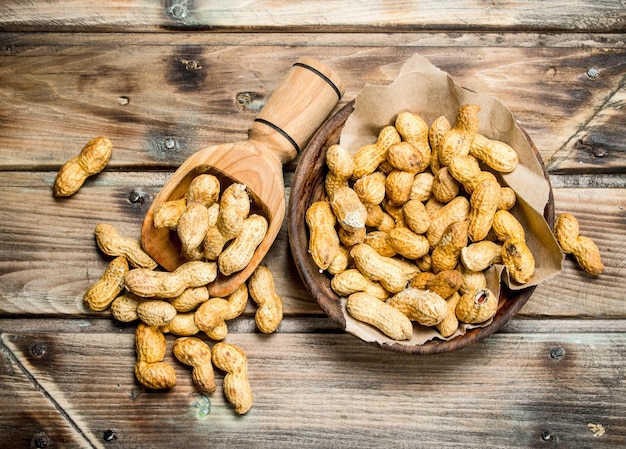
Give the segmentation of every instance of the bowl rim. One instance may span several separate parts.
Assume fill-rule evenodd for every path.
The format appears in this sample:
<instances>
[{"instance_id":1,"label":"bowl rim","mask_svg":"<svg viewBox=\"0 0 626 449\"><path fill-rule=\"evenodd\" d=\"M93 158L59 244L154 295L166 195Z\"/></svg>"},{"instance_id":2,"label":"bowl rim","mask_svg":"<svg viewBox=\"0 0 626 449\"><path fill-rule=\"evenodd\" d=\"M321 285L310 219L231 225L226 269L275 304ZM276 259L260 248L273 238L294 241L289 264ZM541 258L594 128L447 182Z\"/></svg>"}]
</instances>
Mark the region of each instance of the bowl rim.
<instances>
[{"instance_id":1,"label":"bowl rim","mask_svg":"<svg viewBox=\"0 0 626 449\"><path fill-rule=\"evenodd\" d=\"M365 342L364 340L347 329L347 323L341 305L341 298L330 288L330 278L319 270L308 253L308 232L304 218L306 210L313 197L320 197L323 184L322 179L325 166L325 155L327 148L338 141L345 122L354 110L355 100L351 100L325 121L300 154L293 178L288 205L288 218L287 227L289 244L296 268L306 288L329 318L343 330ZM446 340L436 338L421 344L410 345L401 343L389 343L374 341L366 342L390 351L417 354L431 354L448 352L469 346L497 332L516 315L535 290L536 286L532 286L519 290L512 291L502 282L498 308L491 324L469 330L465 334ZM540 164L544 175L549 185L549 195L543 215L549 225L553 227L555 214L553 190L546 167L536 147L524 129L519 126ZM315 176L311 180L311 172Z\"/></svg>"}]
</instances>

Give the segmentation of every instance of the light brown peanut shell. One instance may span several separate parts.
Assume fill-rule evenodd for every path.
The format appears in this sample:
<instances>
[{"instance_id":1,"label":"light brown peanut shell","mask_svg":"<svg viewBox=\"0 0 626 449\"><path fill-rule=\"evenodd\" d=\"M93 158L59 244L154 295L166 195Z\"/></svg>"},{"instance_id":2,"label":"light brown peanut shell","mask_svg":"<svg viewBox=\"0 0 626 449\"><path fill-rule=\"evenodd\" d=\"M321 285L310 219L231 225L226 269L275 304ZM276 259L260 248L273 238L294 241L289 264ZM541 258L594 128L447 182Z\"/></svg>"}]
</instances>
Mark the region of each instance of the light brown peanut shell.
<instances>
[{"instance_id":1,"label":"light brown peanut shell","mask_svg":"<svg viewBox=\"0 0 626 449\"><path fill-rule=\"evenodd\" d=\"M247 363L247 359L243 351L238 347L229 343L220 342L214 345L212 352L212 361L215 367L226 372L223 382L224 393L227 399L234 407L236 414L244 414L248 412L253 403L253 396L248 377Z\"/></svg>"},{"instance_id":2,"label":"light brown peanut shell","mask_svg":"<svg viewBox=\"0 0 626 449\"><path fill-rule=\"evenodd\" d=\"M62 165L55 179L53 190L54 196L59 197L64 197L72 195L78 191L82 186L87 178L100 172L105 168L109 161L113 150L113 144L107 137L99 136L89 141L82 149L79 155L69 160Z\"/></svg>"},{"instance_id":3,"label":"light brown peanut shell","mask_svg":"<svg viewBox=\"0 0 626 449\"><path fill-rule=\"evenodd\" d=\"M517 238L509 238L502 246L502 262L507 269L511 279L520 284L524 284L530 281L535 271L535 260L533 254L524 241Z\"/></svg>"},{"instance_id":4,"label":"light brown peanut shell","mask_svg":"<svg viewBox=\"0 0 626 449\"><path fill-rule=\"evenodd\" d=\"M218 259L218 264L220 272L227 276L244 269L250 262L258 245L264 240L268 227L268 221L262 216L257 214L253 214L245 219L242 231L235 239L220 255Z\"/></svg>"},{"instance_id":5,"label":"light brown peanut shell","mask_svg":"<svg viewBox=\"0 0 626 449\"><path fill-rule=\"evenodd\" d=\"M311 204L305 214L305 220L309 230L309 251L315 264L322 270L326 270L338 253L340 244L339 238L335 229L336 220L329 202L323 201L318 201Z\"/></svg>"},{"instance_id":6,"label":"light brown peanut shell","mask_svg":"<svg viewBox=\"0 0 626 449\"><path fill-rule=\"evenodd\" d=\"M157 263L144 251L139 241L135 239L122 237L118 231L114 226L107 223L99 223L95 229L95 235L98 246L104 254L115 257L124 256L132 267L153 269L157 267Z\"/></svg>"},{"instance_id":7,"label":"light brown peanut shell","mask_svg":"<svg viewBox=\"0 0 626 449\"><path fill-rule=\"evenodd\" d=\"M138 268L131 270L126 274L124 283L127 289L131 292L141 297L148 298L152 297L159 298L172 298L182 294L183 291L188 288L204 286L215 280L217 273L217 268L214 262L191 261L185 263L180 266L173 272L163 272L150 270L142 268Z\"/></svg>"},{"instance_id":8,"label":"light brown peanut shell","mask_svg":"<svg viewBox=\"0 0 626 449\"><path fill-rule=\"evenodd\" d=\"M414 288L407 288L396 294L387 300L387 304L400 311L411 320L425 326L434 326L440 323L444 318L447 312L447 302L437 294L430 291L419 290Z\"/></svg>"},{"instance_id":9,"label":"light brown peanut shell","mask_svg":"<svg viewBox=\"0 0 626 449\"><path fill-rule=\"evenodd\" d=\"M129 270L127 259L123 256L119 256L112 260L108 265L101 278L92 285L86 292L83 298L88 307L95 311L102 311L108 308L114 300L123 290L125 283L125 277Z\"/></svg>"},{"instance_id":10,"label":"light brown peanut shell","mask_svg":"<svg viewBox=\"0 0 626 449\"><path fill-rule=\"evenodd\" d=\"M410 339L413 333L413 327L410 319L399 311L388 304L366 293L359 292L351 294L347 299L346 304L346 310L354 319L373 326L389 337L395 340L406 340Z\"/></svg>"},{"instance_id":11,"label":"light brown peanut shell","mask_svg":"<svg viewBox=\"0 0 626 449\"><path fill-rule=\"evenodd\" d=\"M484 322L493 317L497 310L498 304L498 300L491 290L486 288L463 294L456 306L456 314L458 319L464 323L473 324L479 324Z\"/></svg>"}]
</instances>

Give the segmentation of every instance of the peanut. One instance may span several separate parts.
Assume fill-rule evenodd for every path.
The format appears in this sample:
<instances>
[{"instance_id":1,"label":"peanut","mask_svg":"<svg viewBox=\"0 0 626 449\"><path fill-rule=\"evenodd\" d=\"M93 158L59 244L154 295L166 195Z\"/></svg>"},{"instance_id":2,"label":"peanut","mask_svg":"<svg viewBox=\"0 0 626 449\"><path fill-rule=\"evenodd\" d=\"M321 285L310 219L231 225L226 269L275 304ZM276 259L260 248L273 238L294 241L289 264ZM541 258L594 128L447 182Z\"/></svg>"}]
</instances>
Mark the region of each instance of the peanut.
<instances>
[{"instance_id":1,"label":"peanut","mask_svg":"<svg viewBox=\"0 0 626 449\"><path fill-rule=\"evenodd\" d=\"M352 175L354 170L354 161L351 155L344 148L339 145L331 145L326 152L326 164L329 170L329 172L325 179L325 189L329 198L332 198L336 188L346 186L348 185L348 181Z\"/></svg>"},{"instance_id":2,"label":"peanut","mask_svg":"<svg viewBox=\"0 0 626 449\"><path fill-rule=\"evenodd\" d=\"M266 334L273 333L278 327L283 317L283 300L278 294L275 289L274 280L272 273L267 267L262 266L258 266L248 280L248 287L250 296L258 306L255 316L255 322L259 330Z\"/></svg>"},{"instance_id":3,"label":"peanut","mask_svg":"<svg viewBox=\"0 0 626 449\"><path fill-rule=\"evenodd\" d=\"M510 210L516 203L517 199L515 191L509 187L501 187L501 192L500 199L498 205L498 210Z\"/></svg>"},{"instance_id":4,"label":"peanut","mask_svg":"<svg viewBox=\"0 0 626 449\"><path fill-rule=\"evenodd\" d=\"M554 227L554 232L561 249L567 254L572 254L581 268L588 273L593 275L597 275L603 272L604 268L600 252L594 241L586 237L579 235L579 225L578 221L574 215L567 213L562 213L557 216Z\"/></svg>"},{"instance_id":5,"label":"peanut","mask_svg":"<svg viewBox=\"0 0 626 449\"><path fill-rule=\"evenodd\" d=\"M351 256L360 272L371 280L379 281L386 290L392 293L396 293L404 289L410 277L403 271L398 269L397 261L391 258L379 255L375 250L366 244L362 243L354 246L350 252Z\"/></svg>"},{"instance_id":6,"label":"peanut","mask_svg":"<svg viewBox=\"0 0 626 449\"><path fill-rule=\"evenodd\" d=\"M470 154L481 160L489 167L499 172L506 173L512 172L517 166L519 162L519 156L515 149L503 142L490 139L482 135L477 133L470 147Z\"/></svg>"},{"instance_id":7,"label":"peanut","mask_svg":"<svg viewBox=\"0 0 626 449\"><path fill-rule=\"evenodd\" d=\"M497 311L498 304L498 300L490 289L485 288L463 294L456 306L456 314L458 319L463 322L471 324L479 324L484 322L493 317Z\"/></svg>"},{"instance_id":8,"label":"peanut","mask_svg":"<svg viewBox=\"0 0 626 449\"><path fill-rule=\"evenodd\" d=\"M187 202L185 198L177 200L173 200L162 203L155 211L153 216L154 228L166 228L174 231L177 228L180 217L183 214L187 207Z\"/></svg>"},{"instance_id":9,"label":"peanut","mask_svg":"<svg viewBox=\"0 0 626 449\"><path fill-rule=\"evenodd\" d=\"M196 309L201 304L205 302L209 299L209 293L206 286L201 286L197 287L188 288L179 295L173 298L169 299L170 304L179 312L190 312Z\"/></svg>"},{"instance_id":10,"label":"peanut","mask_svg":"<svg viewBox=\"0 0 626 449\"><path fill-rule=\"evenodd\" d=\"M362 243L366 237L367 231L365 227L364 227L354 231L348 231L343 228L339 228L338 233L339 238L342 245L346 247L351 247L358 243Z\"/></svg>"},{"instance_id":11,"label":"peanut","mask_svg":"<svg viewBox=\"0 0 626 449\"><path fill-rule=\"evenodd\" d=\"M194 203L198 203L204 205L207 209L219 200L220 192L220 181L216 176L204 173L197 176L192 180L185 195L186 202L187 204Z\"/></svg>"},{"instance_id":12,"label":"peanut","mask_svg":"<svg viewBox=\"0 0 626 449\"><path fill-rule=\"evenodd\" d=\"M140 323L135 330L135 344L137 357L137 361L135 365L135 375L139 382L150 389L167 389L173 387L176 382L176 373L172 366L165 362L163 362L167 348L165 337L162 332L155 328Z\"/></svg>"},{"instance_id":13,"label":"peanut","mask_svg":"<svg viewBox=\"0 0 626 449\"><path fill-rule=\"evenodd\" d=\"M473 271L467 268L464 264L460 263L457 267L457 271L461 272L462 279L462 283L459 289L460 293L465 294L463 293L471 292L485 288L486 288L487 284L485 275L483 271Z\"/></svg>"},{"instance_id":14,"label":"peanut","mask_svg":"<svg viewBox=\"0 0 626 449\"><path fill-rule=\"evenodd\" d=\"M147 300L138 302L137 309L137 314L140 320L145 324L152 327L160 327L165 325L171 321L177 315L177 311L169 302L161 300Z\"/></svg>"},{"instance_id":15,"label":"peanut","mask_svg":"<svg viewBox=\"0 0 626 449\"><path fill-rule=\"evenodd\" d=\"M502 260L502 246L498 243L487 240L484 240L479 242L473 243L467 246L461 250L461 260L464 266L470 270L478 272L486 269L493 264L500 263Z\"/></svg>"},{"instance_id":16,"label":"peanut","mask_svg":"<svg viewBox=\"0 0 626 449\"><path fill-rule=\"evenodd\" d=\"M215 280L217 273L216 263L212 262L192 261L184 263L172 272L163 272L150 270L142 268L135 268L127 273L124 280L126 288L131 292L141 297L147 298L151 297L160 298L172 298L181 294L185 289L190 288L204 286Z\"/></svg>"},{"instance_id":17,"label":"peanut","mask_svg":"<svg viewBox=\"0 0 626 449\"><path fill-rule=\"evenodd\" d=\"M393 218L388 214L384 212L380 205L376 204L370 204L364 203L367 211L367 216L366 220L365 225L369 227L376 228L382 231L389 231L395 227L395 222Z\"/></svg>"},{"instance_id":18,"label":"peanut","mask_svg":"<svg viewBox=\"0 0 626 449\"><path fill-rule=\"evenodd\" d=\"M459 196L452 200L431 216L431 224L426 234L428 240L431 247L434 248L440 241L443 234L447 227L454 222L463 221L467 218L470 210L470 204L467 198Z\"/></svg>"},{"instance_id":19,"label":"peanut","mask_svg":"<svg viewBox=\"0 0 626 449\"><path fill-rule=\"evenodd\" d=\"M354 190L349 187L340 187L335 190L330 204L339 225L347 231L356 231L360 229L364 229L367 218L367 210Z\"/></svg>"},{"instance_id":20,"label":"peanut","mask_svg":"<svg viewBox=\"0 0 626 449\"><path fill-rule=\"evenodd\" d=\"M195 312L186 312L184 313L177 313L175 317L165 325L160 327L161 332L183 337L186 336L193 336L200 332L195 323Z\"/></svg>"},{"instance_id":21,"label":"peanut","mask_svg":"<svg viewBox=\"0 0 626 449\"><path fill-rule=\"evenodd\" d=\"M535 270L535 261L532 253L524 241L517 238L510 238L503 243L502 248L502 261L507 269L510 276L514 281L523 284L529 282L533 275Z\"/></svg>"},{"instance_id":22,"label":"peanut","mask_svg":"<svg viewBox=\"0 0 626 449\"><path fill-rule=\"evenodd\" d=\"M435 293L430 291L419 290L414 288L407 288L393 296L386 302L388 304L401 312L411 320L425 326L435 326L443 320L447 312L447 303L442 297Z\"/></svg>"},{"instance_id":23,"label":"peanut","mask_svg":"<svg viewBox=\"0 0 626 449\"><path fill-rule=\"evenodd\" d=\"M138 304L142 299L130 293L116 297L114 301L111 304L111 313L114 319L121 322L132 322L138 319L137 308Z\"/></svg>"},{"instance_id":24,"label":"peanut","mask_svg":"<svg viewBox=\"0 0 626 449\"><path fill-rule=\"evenodd\" d=\"M432 261L432 271L436 273L447 270L452 270L457 266L462 250L468 245L468 235L469 223L466 221L459 221L449 225L444 232L439 242L434 248L431 253Z\"/></svg>"},{"instance_id":25,"label":"peanut","mask_svg":"<svg viewBox=\"0 0 626 449\"><path fill-rule=\"evenodd\" d=\"M414 175L421 171L422 171L423 159L422 153L412 144L406 141L400 142L390 146L387 153L387 161L394 169L409 172Z\"/></svg>"},{"instance_id":26,"label":"peanut","mask_svg":"<svg viewBox=\"0 0 626 449\"><path fill-rule=\"evenodd\" d=\"M443 298L447 299L460 289L463 279L459 271L455 270L446 270L438 273L431 279L427 281L426 288L430 291L437 294Z\"/></svg>"},{"instance_id":27,"label":"peanut","mask_svg":"<svg viewBox=\"0 0 626 449\"><path fill-rule=\"evenodd\" d=\"M227 299L221 298L212 298L200 305L195 312L194 321L198 329L204 332L213 340L223 340L227 334L227 326L226 321L231 320L241 315L246 307L248 296L248 288L245 284L241 284Z\"/></svg>"},{"instance_id":28,"label":"peanut","mask_svg":"<svg viewBox=\"0 0 626 449\"><path fill-rule=\"evenodd\" d=\"M448 167L442 167L436 174L433 181L432 192L433 196L439 201L443 203L447 203L459 195L460 188L459 184L454 177L451 176Z\"/></svg>"},{"instance_id":29,"label":"peanut","mask_svg":"<svg viewBox=\"0 0 626 449\"><path fill-rule=\"evenodd\" d=\"M253 396L247 373L247 360L243 351L235 345L227 343L221 342L214 345L212 352L212 361L215 367L226 372L223 382L224 393L227 399L234 407L236 413L241 414L247 413L253 404Z\"/></svg>"},{"instance_id":30,"label":"peanut","mask_svg":"<svg viewBox=\"0 0 626 449\"><path fill-rule=\"evenodd\" d=\"M423 172L415 175L409 196L409 200L418 200L424 202L431 198L432 194L432 187L434 183L434 175L429 172Z\"/></svg>"},{"instance_id":31,"label":"peanut","mask_svg":"<svg viewBox=\"0 0 626 449\"><path fill-rule=\"evenodd\" d=\"M415 178L415 174L410 172L399 170L393 170L386 176L385 186L387 198L391 205L402 206L409 200L412 189L412 186Z\"/></svg>"},{"instance_id":32,"label":"peanut","mask_svg":"<svg viewBox=\"0 0 626 449\"><path fill-rule=\"evenodd\" d=\"M476 242L484 239L487 235L492 226L495 213L496 213L500 197L500 184L495 180L486 179L478 183L471 194L470 201L471 208L468 216L469 224L468 235L471 241Z\"/></svg>"},{"instance_id":33,"label":"peanut","mask_svg":"<svg viewBox=\"0 0 626 449\"><path fill-rule=\"evenodd\" d=\"M357 269L348 269L334 276L331 280L331 289L340 296L349 297L352 293L363 292L382 300L386 300L390 295L380 284L367 278Z\"/></svg>"},{"instance_id":34,"label":"peanut","mask_svg":"<svg viewBox=\"0 0 626 449\"><path fill-rule=\"evenodd\" d=\"M387 257L394 257L397 253L391 244L389 237L389 233L384 231L372 231L366 235L364 242L375 250L379 255Z\"/></svg>"},{"instance_id":35,"label":"peanut","mask_svg":"<svg viewBox=\"0 0 626 449\"><path fill-rule=\"evenodd\" d=\"M268 227L268 221L262 216L257 214L253 214L244 220L243 227L240 233L235 239L220 255L218 259L218 263L220 272L227 276L244 269L249 263L253 256L256 249L265 237Z\"/></svg>"},{"instance_id":36,"label":"peanut","mask_svg":"<svg viewBox=\"0 0 626 449\"><path fill-rule=\"evenodd\" d=\"M464 156L459 156L452 158L447 166L451 176L462 185L464 189L468 194L472 193L475 184L482 171L478 161L473 155L466 155Z\"/></svg>"},{"instance_id":37,"label":"peanut","mask_svg":"<svg viewBox=\"0 0 626 449\"><path fill-rule=\"evenodd\" d=\"M440 151L438 155L439 161L442 166L447 166L453 158L469 154L471 146L476 136L478 129L478 113L480 109L478 105L467 104L459 107L457 112L454 126L443 137L441 143Z\"/></svg>"},{"instance_id":38,"label":"peanut","mask_svg":"<svg viewBox=\"0 0 626 449\"><path fill-rule=\"evenodd\" d=\"M392 145L401 141L401 138L394 126L386 126L379 133L376 143L372 144L366 145L358 149L354 156L354 169L352 178L357 179L374 172L382 162L386 160L388 148Z\"/></svg>"},{"instance_id":39,"label":"peanut","mask_svg":"<svg viewBox=\"0 0 626 449\"><path fill-rule=\"evenodd\" d=\"M440 168L439 158L439 154L441 151L441 143L445 135L451 128L451 124L445 116L440 116L431 123L428 135L432 153L430 165L432 173L437 173Z\"/></svg>"},{"instance_id":40,"label":"peanut","mask_svg":"<svg viewBox=\"0 0 626 449\"><path fill-rule=\"evenodd\" d=\"M339 251L329 266L327 270L331 275L335 275L344 271L347 269L350 262L349 253L349 248L342 246L341 245Z\"/></svg>"},{"instance_id":41,"label":"peanut","mask_svg":"<svg viewBox=\"0 0 626 449\"><path fill-rule=\"evenodd\" d=\"M313 202L307 210L305 215L305 219L309 229L309 251L316 265L322 270L326 270L338 253L340 244L339 238L335 229L336 220L329 202L323 201Z\"/></svg>"},{"instance_id":42,"label":"peanut","mask_svg":"<svg viewBox=\"0 0 626 449\"><path fill-rule=\"evenodd\" d=\"M400 255L409 259L417 259L427 254L430 248L428 241L423 235L416 234L408 228L394 228L389 233L389 241L394 250Z\"/></svg>"},{"instance_id":43,"label":"peanut","mask_svg":"<svg viewBox=\"0 0 626 449\"><path fill-rule=\"evenodd\" d=\"M109 138L100 136L89 141L82 149L79 155L69 160L62 165L55 179L53 191L55 197L65 197L70 196L77 192L82 186L88 177L92 176L102 171L108 163L112 154L113 149L113 145Z\"/></svg>"},{"instance_id":44,"label":"peanut","mask_svg":"<svg viewBox=\"0 0 626 449\"><path fill-rule=\"evenodd\" d=\"M192 380L202 393L213 393L216 389L211 350L208 344L199 338L193 337L179 337L174 343L172 350L174 355L180 362L193 368L192 373Z\"/></svg>"},{"instance_id":45,"label":"peanut","mask_svg":"<svg viewBox=\"0 0 626 449\"><path fill-rule=\"evenodd\" d=\"M347 299L346 304L346 311L355 319L373 326L389 337L395 340L407 340L411 338L413 333L413 327L410 319L398 310L386 303L371 295L361 292L351 294Z\"/></svg>"},{"instance_id":46,"label":"peanut","mask_svg":"<svg viewBox=\"0 0 626 449\"><path fill-rule=\"evenodd\" d=\"M124 279L129 270L127 259L123 256L119 256L110 262L104 272L101 278L92 285L86 292L83 299L86 304L91 310L100 311L107 309L124 288L125 283Z\"/></svg>"},{"instance_id":47,"label":"peanut","mask_svg":"<svg viewBox=\"0 0 626 449\"><path fill-rule=\"evenodd\" d=\"M431 219L423 203L417 199L411 199L403 206L402 211L404 221L409 228L416 234L423 234L427 231L431 224Z\"/></svg>"},{"instance_id":48,"label":"peanut","mask_svg":"<svg viewBox=\"0 0 626 449\"><path fill-rule=\"evenodd\" d=\"M523 227L514 215L505 210L498 210L494 216L492 228L497 238L501 241L506 241L507 239L515 237L525 241L525 232Z\"/></svg>"},{"instance_id":49,"label":"peanut","mask_svg":"<svg viewBox=\"0 0 626 449\"><path fill-rule=\"evenodd\" d=\"M457 330L459 325L459 321L456 315L456 307L461 297L461 296L458 292L454 292L450 297L446 299L447 307L447 311L445 316L441 322L436 325L437 329L442 337L446 338L454 334Z\"/></svg>"},{"instance_id":50,"label":"peanut","mask_svg":"<svg viewBox=\"0 0 626 449\"><path fill-rule=\"evenodd\" d=\"M424 171L430 165L432 154L431 147L429 143L429 127L422 117L416 114L406 111L399 113L395 121L395 127L403 140L411 144L419 151L422 156L420 166L417 172Z\"/></svg>"},{"instance_id":51,"label":"peanut","mask_svg":"<svg viewBox=\"0 0 626 449\"><path fill-rule=\"evenodd\" d=\"M368 205L368 204L375 205L381 204L385 196L385 186L386 176L381 172L374 172L358 179L354 182L353 189L363 204Z\"/></svg>"},{"instance_id":52,"label":"peanut","mask_svg":"<svg viewBox=\"0 0 626 449\"><path fill-rule=\"evenodd\" d=\"M130 265L134 267L153 269L157 267L157 263L146 253L143 250L139 241L131 238L123 238L115 227L106 223L99 223L95 229L95 235L98 246L104 254L111 256L124 256Z\"/></svg>"},{"instance_id":53,"label":"peanut","mask_svg":"<svg viewBox=\"0 0 626 449\"><path fill-rule=\"evenodd\" d=\"M219 210L215 226L209 226L206 233L203 248L204 257L209 260L216 260L222 252L226 243L238 236L242 230L244 221L250 212L250 206L251 200L245 185L238 183L233 183L225 189L219 201Z\"/></svg>"},{"instance_id":54,"label":"peanut","mask_svg":"<svg viewBox=\"0 0 626 449\"><path fill-rule=\"evenodd\" d=\"M198 202L188 202L188 206L180 218L177 225L177 233L182 245L182 252L184 257L188 260L194 259L193 252L199 249L203 242L209 227L209 212L205 205ZM198 251L201 256L203 251Z\"/></svg>"}]
</instances>

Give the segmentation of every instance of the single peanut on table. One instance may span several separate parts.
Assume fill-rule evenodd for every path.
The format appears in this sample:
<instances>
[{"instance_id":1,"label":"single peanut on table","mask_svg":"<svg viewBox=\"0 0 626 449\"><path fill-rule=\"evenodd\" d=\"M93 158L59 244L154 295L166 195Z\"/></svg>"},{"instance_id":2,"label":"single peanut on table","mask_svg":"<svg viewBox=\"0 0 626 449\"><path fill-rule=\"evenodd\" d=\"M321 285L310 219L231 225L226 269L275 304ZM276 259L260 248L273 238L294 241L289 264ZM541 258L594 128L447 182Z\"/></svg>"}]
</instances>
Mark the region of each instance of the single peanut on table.
<instances>
[{"instance_id":1,"label":"single peanut on table","mask_svg":"<svg viewBox=\"0 0 626 449\"><path fill-rule=\"evenodd\" d=\"M156 328L141 323L137 327L135 333L135 344L137 357L137 361L135 365L135 376L140 383L150 389L168 389L172 387L176 384L176 373L173 367L164 361L167 348L167 344L164 336L162 332Z\"/></svg>"},{"instance_id":2,"label":"single peanut on table","mask_svg":"<svg viewBox=\"0 0 626 449\"><path fill-rule=\"evenodd\" d=\"M193 368L192 373L192 377L194 384L198 387L200 391L207 393L213 393L216 389L212 358L211 349L207 343L200 339L195 337L179 337L174 343L172 350L173 354L180 362Z\"/></svg>"},{"instance_id":3,"label":"single peanut on table","mask_svg":"<svg viewBox=\"0 0 626 449\"><path fill-rule=\"evenodd\" d=\"M227 399L234 407L236 414L244 414L248 412L253 403L253 393L249 382L247 368L247 359L244 352L238 347L229 343L221 342L214 345L212 352L212 361L214 366L221 370L226 372L223 382L224 393Z\"/></svg>"},{"instance_id":4,"label":"single peanut on table","mask_svg":"<svg viewBox=\"0 0 626 449\"><path fill-rule=\"evenodd\" d=\"M255 316L255 321L258 329L262 332L267 334L275 332L283 318L283 301L276 291L273 276L270 270L264 266L258 266L248 280L248 287L250 296L258 306Z\"/></svg>"},{"instance_id":5,"label":"single peanut on table","mask_svg":"<svg viewBox=\"0 0 626 449\"><path fill-rule=\"evenodd\" d=\"M600 252L594 241L587 237L579 235L579 224L574 215L567 213L562 213L557 216L554 227L554 232L561 249L567 254L572 254L581 268L588 273L592 275L598 275L603 272L604 268Z\"/></svg>"},{"instance_id":6,"label":"single peanut on table","mask_svg":"<svg viewBox=\"0 0 626 449\"><path fill-rule=\"evenodd\" d=\"M237 288L227 299L217 297L211 298L200 305L194 314L194 322L198 329L204 332L213 340L222 340L226 337L228 330L226 321L231 320L241 315L245 309L247 303L249 292L245 283Z\"/></svg>"},{"instance_id":7,"label":"single peanut on table","mask_svg":"<svg viewBox=\"0 0 626 449\"><path fill-rule=\"evenodd\" d=\"M91 140L84 146L79 155L67 161L60 169L56 176L53 190L56 197L64 197L72 195L78 191L82 186L87 178L100 172L105 168L109 161L113 150L113 143L106 137L100 136Z\"/></svg>"}]
</instances>

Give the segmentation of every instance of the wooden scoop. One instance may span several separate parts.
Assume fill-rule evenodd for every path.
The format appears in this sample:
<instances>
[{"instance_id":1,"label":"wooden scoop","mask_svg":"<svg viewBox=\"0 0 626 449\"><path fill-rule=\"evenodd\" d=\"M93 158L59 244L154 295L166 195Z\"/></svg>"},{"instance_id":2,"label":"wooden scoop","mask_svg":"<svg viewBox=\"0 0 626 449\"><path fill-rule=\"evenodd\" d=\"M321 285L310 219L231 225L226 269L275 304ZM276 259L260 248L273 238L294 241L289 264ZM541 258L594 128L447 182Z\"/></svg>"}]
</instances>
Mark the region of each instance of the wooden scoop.
<instances>
[{"instance_id":1,"label":"wooden scoop","mask_svg":"<svg viewBox=\"0 0 626 449\"><path fill-rule=\"evenodd\" d=\"M286 209L282 165L293 160L338 103L343 93L343 83L336 73L317 60L310 58L301 58L292 67L283 81L268 100L248 131L248 140L235 143L227 143L207 147L190 156L175 172L152 203L145 217L142 228L142 245L158 264L168 271L172 271L185 262L181 255L181 245L176 233L166 229L155 228L153 218L155 210L166 201L183 198L192 179L202 173L212 174L220 180L222 189L235 182L245 184L252 199L251 212L263 215L268 221L268 231L246 268L229 276L220 275L208 287L211 296L227 296L248 279L270 248L281 228Z\"/></svg>"}]
</instances>

